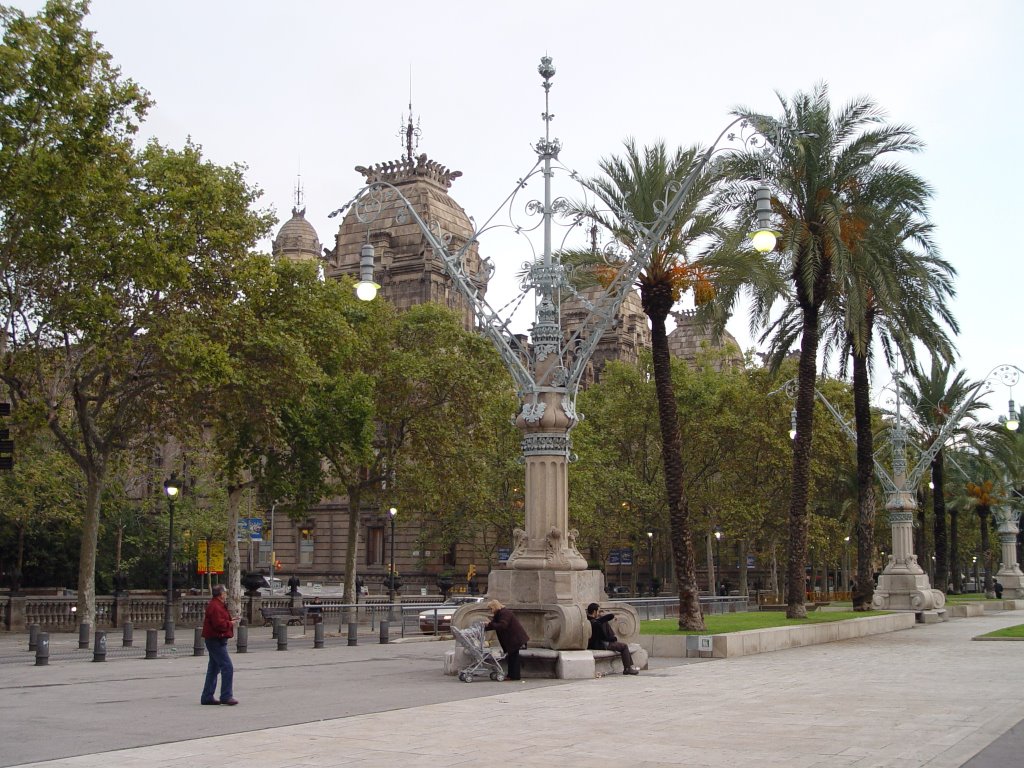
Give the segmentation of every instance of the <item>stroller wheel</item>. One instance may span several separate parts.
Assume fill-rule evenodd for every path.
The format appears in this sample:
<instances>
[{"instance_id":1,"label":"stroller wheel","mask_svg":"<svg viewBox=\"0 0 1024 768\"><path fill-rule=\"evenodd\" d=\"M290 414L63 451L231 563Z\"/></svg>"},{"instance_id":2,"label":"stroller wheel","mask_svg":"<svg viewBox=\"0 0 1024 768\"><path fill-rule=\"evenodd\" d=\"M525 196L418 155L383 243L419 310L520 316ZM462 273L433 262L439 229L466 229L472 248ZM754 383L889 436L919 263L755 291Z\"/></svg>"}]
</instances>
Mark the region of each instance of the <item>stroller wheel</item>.
<instances>
[{"instance_id":1,"label":"stroller wheel","mask_svg":"<svg viewBox=\"0 0 1024 768\"><path fill-rule=\"evenodd\" d=\"M464 671L459 674L459 679L464 682L468 683L472 682L473 678L472 674L465 673Z\"/></svg>"},{"instance_id":2,"label":"stroller wheel","mask_svg":"<svg viewBox=\"0 0 1024 768\"><path fill-rule=\"evenodd\" d=\"M491 680L499 682L503 682L506 676L501 672L495 671L491 671L490 676Z\"/></svg>"}]
</instances>

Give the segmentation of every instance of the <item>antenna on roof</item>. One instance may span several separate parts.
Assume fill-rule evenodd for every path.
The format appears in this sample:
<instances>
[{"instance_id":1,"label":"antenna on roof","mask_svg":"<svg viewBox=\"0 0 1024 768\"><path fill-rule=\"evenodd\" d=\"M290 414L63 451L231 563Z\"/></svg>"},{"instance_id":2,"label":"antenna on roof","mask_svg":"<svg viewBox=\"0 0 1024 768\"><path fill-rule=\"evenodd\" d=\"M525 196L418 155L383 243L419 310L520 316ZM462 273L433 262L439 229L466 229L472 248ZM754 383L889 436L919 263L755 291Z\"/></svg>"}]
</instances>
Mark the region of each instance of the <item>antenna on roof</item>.
<instances>
[{"instance_id":1,"label":"antenna on roof","mask_svg":"<svg viewBox=\"0 0 1024 768\"><path fill-rule=\"evenodd\" d=\"M407 160L411 163L414 159L414 152L418 147L421 134L420 123L419 119L416 120L414 125L412 107L412 66L410 63L409 86L409 93L408 118L403 114L398 135L403 141Z\"/></svg>"}]
</instances>

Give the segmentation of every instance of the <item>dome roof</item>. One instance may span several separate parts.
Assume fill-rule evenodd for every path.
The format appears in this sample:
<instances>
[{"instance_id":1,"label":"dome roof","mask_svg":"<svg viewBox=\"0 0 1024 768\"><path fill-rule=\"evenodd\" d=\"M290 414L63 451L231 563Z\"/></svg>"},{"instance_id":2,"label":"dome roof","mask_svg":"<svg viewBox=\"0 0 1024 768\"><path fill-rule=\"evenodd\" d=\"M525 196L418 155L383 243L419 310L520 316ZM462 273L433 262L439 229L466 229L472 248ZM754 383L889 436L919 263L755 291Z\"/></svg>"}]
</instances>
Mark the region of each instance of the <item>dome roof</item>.
<instances>
[{"instance_id":1,"label":"dome roof","mask_svg":"<svg viewBox=\"0 0 1024 768\"><path fill-rule=\"evenodd\" d=\"M322 252L322 247L314 227L305 218L305 209L293 208L291 218L283 224L272 244L272 255L276 258L286 258L294 260L320 260Z\"/></svg>"}]
</instances>

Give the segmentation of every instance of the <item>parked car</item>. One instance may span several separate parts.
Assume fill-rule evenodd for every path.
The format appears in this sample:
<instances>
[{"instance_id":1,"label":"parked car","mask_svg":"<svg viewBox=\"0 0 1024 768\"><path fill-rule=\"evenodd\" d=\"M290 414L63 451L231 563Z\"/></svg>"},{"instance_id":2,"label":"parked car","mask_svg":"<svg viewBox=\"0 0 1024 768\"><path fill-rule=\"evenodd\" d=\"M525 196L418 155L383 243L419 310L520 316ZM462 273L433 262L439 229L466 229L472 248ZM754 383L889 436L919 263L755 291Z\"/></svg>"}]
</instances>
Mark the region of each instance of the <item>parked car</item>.
<instances>
[{"instance_id":1,"label":"parked car","mask_svg":"<svg viewBox=\"0 0 1024 768\"><path fill-rule=\"evenodd\" d=\"M418 617L421 631L425 634L445 633L450 631L452 616L459 607L464 604L481 602L483 598L479 596L460 595L452 597L435 608L428 609L420 612Z\"/></svg>"},{"instance_id":2,"label":"parked car","mask_svg":"<svg viewBox=\"0 0 1024 768\"><path fill-rule=\"evenodd\" d=\"M275 577L273 578L265 577L265 579L271 586L273 590L273 595L280 596L286 592L284 584L281 579ZM258 590L262 596L271 596L271 588L263 587Z\"/></svg>"}]
</instances>

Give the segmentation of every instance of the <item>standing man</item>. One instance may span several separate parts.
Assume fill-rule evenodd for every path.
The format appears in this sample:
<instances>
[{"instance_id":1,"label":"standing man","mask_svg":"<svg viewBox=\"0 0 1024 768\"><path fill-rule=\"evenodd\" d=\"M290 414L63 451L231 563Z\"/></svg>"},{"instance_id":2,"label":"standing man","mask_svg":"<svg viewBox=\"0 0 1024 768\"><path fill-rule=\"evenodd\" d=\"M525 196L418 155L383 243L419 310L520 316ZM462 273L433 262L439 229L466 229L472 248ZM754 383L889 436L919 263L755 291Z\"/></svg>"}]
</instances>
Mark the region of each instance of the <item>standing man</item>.
<instances>
[{"instance_id":1,"label":"standing man","mask_svg":"<svg viewBox=\"0 0 1024 768\"><path fill-rule=\"evenodd\" d=\"M233 666L228 654L227 643L234 633L234 626L239 622L238 618L232 618L226 606L227 594L224 585L215 585L212 589L212 597L206 608L202 633L208 654L208 664L205 683L201 697L201 704L206 705L222 704L231 706L239 704L233 696ZM221 679L221 696L219 700L214 697L218 674Z\"/></svg>"},{"instance_id":2,"label":"standing man","mask_svg":"<svg viewBox=\"0 0 1024 768\"><path fill-rule=\"evenodd\" d=\"M526 646L530 638L526 631L512 611L496 599L492 599L486 604L492 616L491 621L484 626L485 631L495 631L506 658L508 670L507 680L514 681L521 679L519 651Z\"/></svg>"},{"instance_id":3,"label":"standing man","mask_svg":"<svg viewBox=\"0 0 1024 768\"><path fill-rule=\"evenodd\" d=\"M624 675L639 675L639 668L633 664L632 657L627 644L619 641L609 625L613 618L614 614L602 614L598 603L590 603L587 608L587 616L591 626L591 637L588 644L588 649L595 650L611 650L619 653L622 661Z\"/></svg>"}]
</instances>

